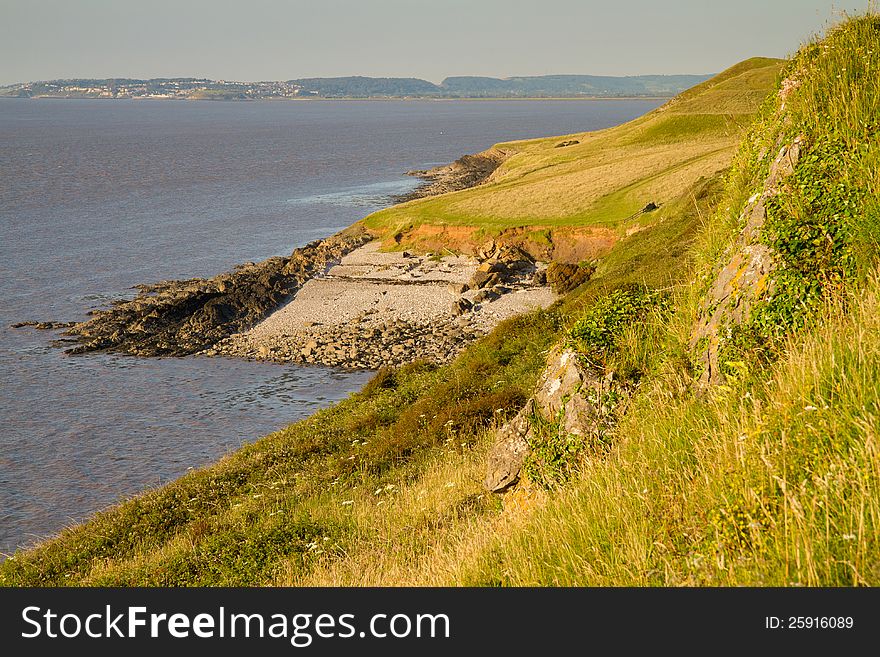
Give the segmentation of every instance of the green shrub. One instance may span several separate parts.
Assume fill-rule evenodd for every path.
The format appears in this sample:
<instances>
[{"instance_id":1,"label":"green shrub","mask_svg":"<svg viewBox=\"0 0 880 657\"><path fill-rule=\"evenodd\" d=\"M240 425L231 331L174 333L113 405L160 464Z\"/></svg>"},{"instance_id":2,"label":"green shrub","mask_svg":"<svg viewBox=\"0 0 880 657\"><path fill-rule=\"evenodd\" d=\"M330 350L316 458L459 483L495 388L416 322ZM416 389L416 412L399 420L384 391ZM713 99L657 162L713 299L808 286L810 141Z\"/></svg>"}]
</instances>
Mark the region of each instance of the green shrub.
<instances>
[{"instance_id":1,"label":"green shrub","mask_svg":"<svg viewBox=\"0 0 880 657\"><path fill-rule=\"evenodd\" d=\"M596 301L575 324L570 330L567 337L574 348L591 363L605 367L609 357L616 350L618 339L628 326L643 319L651 309L668 306L668 297L664 293L638 285L628 285L612 292Z\"/></svg>"}]
</instances>

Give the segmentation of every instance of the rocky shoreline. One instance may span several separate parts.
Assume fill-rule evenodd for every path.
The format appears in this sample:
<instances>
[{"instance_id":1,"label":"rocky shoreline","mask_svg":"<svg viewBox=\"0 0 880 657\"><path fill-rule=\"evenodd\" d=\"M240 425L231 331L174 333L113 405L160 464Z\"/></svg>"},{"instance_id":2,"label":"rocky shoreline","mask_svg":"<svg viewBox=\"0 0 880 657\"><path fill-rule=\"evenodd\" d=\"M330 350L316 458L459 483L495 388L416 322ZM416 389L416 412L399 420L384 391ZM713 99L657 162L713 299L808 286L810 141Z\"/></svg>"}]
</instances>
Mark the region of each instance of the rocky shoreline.
<instances>
[{"instance_id":1,"label":"rocky shoreline","mask_svg":"<svg viewBox=\"0 0 880 657\"><path fill-rule=\"evenodd\" d=\"M407 175L418 177L425 181L424 183L411 192L393 197L396 202L404 202L417 199L465 189L479 185L488 180L495 171L513 153L494 147L476 154L465 155L452 163L425 170L408 171Z\"/></svg>"},{"instance_id":2,"label":"rocky shoreline","mask_svg":"<svg viewBox=\"0 0 880 657\"><path fill-rule=\"evenodd\" d=\"M489 242L474 256L380 252L379 243L359 222L335 235L294 250L292 254L244 264L210 279L169 280L137 287L137 296L91 312L85 322L25 321L12 326L60 330L63 338L54 342L73 355L99 351L119 352L141 357L201 355L233 357L370 370L420 360L444 363L506 318L552 303L557 296L546 284L555 271L518 248ZM409 172L428 181L411 193L394 199L399 202L460 190L484 183L512 153L493 148L429 170Z\"/></svg>"},{"instance_id":3,"label":"rocky shoreline","mask_svg":"<svg viewBox=\"0 0 880 657\"><path fill-rule=\"evenodd\" d=\"M140 356L182 356L202 352L227 336L251 326L293 294L307 281L320 273L350 251L370 241L371 236L358 224L327 239L313 242L296 250L288 257L273 257L259 263L247 263L210 279L175 280L138 286L139 292L135 299L117 302L110 309L91 311L89 320L67 327L63 334L78 344L65 350L70 355L106 350Z\"/></svg>"},{"instance_id":4,"label":"rocky shoreline","mask_svg":"<svg viewBox=\"0 0 880 657\"><path fill-rule=\"evenodd\" d=\"M241 334L229 337L203 353L209 356L229 356L286 363L313 364L350 369L378 369L384 366L395 366L418 360L440 363L448 361L471 342L485 334L475 327L469 326L466 321L439 323L435 326L412 324L395 318L375 323L321 327L292 334L282 334L258 341Z\"/></svg>"},{"instance_id":5,"label":"rocky shoreline","mask_svg":"<svg viewBox=\"0 0 880 657\"><path fill-rule=\"evenodd\" d=\"M258 263L246 263L210 279L174 280L139 286L136 298L117 302L108 309L90 311L91 318L83 322L21 322L13 326L60 330L65 338L55 342L71 355L109 350L142 357L199 355L219 356L356 369L375 369L421 360L436 363L448 362L472 342L488 333L501 321L531 309L549 306L558 296L548 285L556 271L515 247L488 243L474 256L383 252L379 243L358 223L342 232L299 248L287 257L274 257Z\"/></svg>"},{"instance_id":6,"label":"rocky shoreline","mask_svg":"<svg viewBox=\"0 0 880 657\"><path fill-rule=\"evenodd\" d=\"M417 359L443 364L506 318L537 307L547 307L557 296L546 286L545 265L534 262L520 250L492 245L482 259L452 254L444 257L380 252L378 242L371 242L345 255L339 264L305 284L293 299L250 330L229 336L202 354L236 356L252 359L364 369L403 364Z\"/></svg>"}]
</instances>

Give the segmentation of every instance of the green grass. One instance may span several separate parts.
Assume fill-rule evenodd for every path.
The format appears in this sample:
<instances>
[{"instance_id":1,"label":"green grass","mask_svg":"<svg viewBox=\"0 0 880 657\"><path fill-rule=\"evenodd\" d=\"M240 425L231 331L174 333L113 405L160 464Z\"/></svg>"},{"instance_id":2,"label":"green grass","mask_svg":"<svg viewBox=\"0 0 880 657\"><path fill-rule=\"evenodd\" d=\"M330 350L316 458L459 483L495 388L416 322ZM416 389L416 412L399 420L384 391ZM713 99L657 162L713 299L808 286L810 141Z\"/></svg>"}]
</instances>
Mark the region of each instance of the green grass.
<instances>
[{"instance_id":1,"label":"green grass","mask_svg":"<svg viewBox=\"0 0 880 657\"><path fill-rule=\"evenodd\" d=\"M695 242L696 276L692 287L679 290L672 319L652 318L619 337L618 353L634 353L643 377L637 394L615 428L614 449L604 460L581 459L579 480L451 570L457 583L519 585L877 585L880 580L880 462L877 443L880 414L880 286L878 279L878 143L875 130L880 86L880 18L872 16L850 21L801 51L785 72L802 82L785 100L773 96L744 140L729 177L726 194ZM806 137L805 153L794 175L780 190L779 203L765 225L765 240L777 250L781 264L775 275L777 291L768 306L773 328L731 362L728 383L706 396L694 395L689 343L701 291L713 277L739 227L736 219L747 198L759 188L773 152L798 135ZM772 353L767 357L765 342L772 339ZM768 321L759 308L755 321Z\"/></svg>"},{"instance_id":2,"label":"green grass","mask_svg":"<svg viewBox=\"0 0 880 657\"><path fill-rule=\"evenodd\" d=\"M579 483L564 491L512 531L496 539L454 572L455 581L465 584L544 585L876 585L880 580L880 458L877 429L880 423L880 287L875 280L846 316L833 307L805 340L790 344L789 355L773 367L765 381L707 401L693 398L671 383L686 372L666 371L642 392L617 429L617 448L604 461L582 463Z\"/></svg>"}]
</instances>

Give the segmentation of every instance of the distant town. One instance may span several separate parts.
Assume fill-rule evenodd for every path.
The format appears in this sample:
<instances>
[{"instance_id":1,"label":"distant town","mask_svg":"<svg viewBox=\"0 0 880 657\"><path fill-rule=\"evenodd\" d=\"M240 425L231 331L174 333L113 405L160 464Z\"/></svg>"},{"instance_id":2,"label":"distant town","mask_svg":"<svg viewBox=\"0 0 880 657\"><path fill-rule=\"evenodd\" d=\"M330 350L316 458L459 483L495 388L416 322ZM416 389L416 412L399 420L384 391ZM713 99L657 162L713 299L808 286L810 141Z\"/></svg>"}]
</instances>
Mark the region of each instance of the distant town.
<instances>
[{"instance_id":1,"label":"distant town","mask_svg":"<svg viewBox=\"0 0 880 657\"><path fill-rule=\"evenodd\" d=\"M181 99L188 100L271 100L311 98L579 98L670 97L707 79L711 75L653 75L620 77L580 75L548 75L544 76L501 78L467 76L449 77L439 84L416 78L384 78L360 77L306 78L284 81L240 82L201 78L111 79L69 79L21 83L0 87L0 96L23 98Z\"/></svg>"}]
</instances>

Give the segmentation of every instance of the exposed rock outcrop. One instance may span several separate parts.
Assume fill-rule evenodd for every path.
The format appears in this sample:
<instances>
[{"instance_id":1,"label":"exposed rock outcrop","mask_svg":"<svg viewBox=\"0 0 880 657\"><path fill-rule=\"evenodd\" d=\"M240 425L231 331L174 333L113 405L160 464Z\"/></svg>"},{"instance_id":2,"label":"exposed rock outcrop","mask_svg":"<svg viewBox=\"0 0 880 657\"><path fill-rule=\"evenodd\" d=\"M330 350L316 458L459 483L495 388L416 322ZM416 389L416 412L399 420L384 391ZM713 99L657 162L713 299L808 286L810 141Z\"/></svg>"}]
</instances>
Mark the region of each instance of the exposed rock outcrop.
<instances>
[{"instance_id":1,"label":"exposed rock outcrop","mask_svg":"<svg viewBox=\"0 0 880 657\"><path fill-rule=\"evenodd\" d=\"M546 273L546 279L552 290L558 294L564 294L576 288L590 279L595 270L595 266L583 266L575 264L556 262L551 262L548 267Z\"/></svg>"},{"instance_id":2,"label":"exposed rock outcrop","mask_svg":"<svg viewBox=\"0 0 880 657\"><path fill-rule=\"evenodd\" d=\"M547 359L547 365L539 378L534 395L515 418L498 429L495 441L489 453L484 486L491 492L502 492L518 482L523 464L530 451L537 446L538 439L532 424L537 420L557 425L563 433L578 436L588 436L598 432L613 411L602 404L615 384L612 374L605 375L587 368L572 349L559 346L551 351Z\"/></svg>"},{"instance_id":3,"label":"exposed rock outcrop","mask_svg":"<svg viewBox=\"0 0 880 657\"><path fill-rule=\"evenodd\" d=\"M489 491L499 492L508 488L519 480L519 476L523 461L530 448L530 439L532 435L532 416L534 412L534 400L529 400L525 406L514 419L502 426L497 433L496 440L489 454L485 482L485 486Z\"/></svg>"},{"instance_id":4,"label":"exposed rock outcrop","mask_svg":"<svg viewBox=\"0 0 880 657\"><path fill-rule=\"evenodd\" d=\"M704 387L724 382L719 362L719 350L726 334L731 327L748 322L755 303L772 292L771 275L775 267L774 252L759 239L767 214L766 206L769 199L778 193L780 183L794 172L803 147L803 139L799 136L791 144L783 145L771 163L761 192L755 194L747 202L740 216L741 231L732 248L732 254L711 285L702 303L697 323L692 335L691 348L696 352L701 371L697 386Z\"/></svg>"},{"instance_id":5,"label":"exposed rock outcrop","mask_svg":"<svg viewBox=\"0 0 880 657\"><path fill-rule=\"evenodd\" d=\"M509 291L508 285L517 286L527 284L534 285L536 276L544 267L536 263L532 257L517 247L508 245L497 245L494 241L490 241L478 249L477 256L482 261L466 286L464 290L484 290L476 296L483 296L475 301L478 303L487 298L499 296ZM546 278L542 276L540 285L546 284Z\"/></svg>"},{"instance_id":6,"label":"exposed rock outcrop","mask_svg":"<svg viewBox=\"0 0 880 657\"><path fill-rule=\"evenodd\" d=\"M398 203L465 189L479 185L486 181L495 171L512 153L498 148L494 147L480 153L471 155L465 155L452 163L426 170L408 171L408 175L416 176L427 182L410 193L394 197Z\"/></svg>"}]
</instances>

